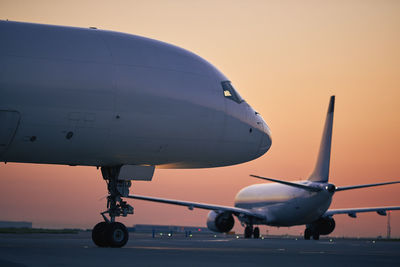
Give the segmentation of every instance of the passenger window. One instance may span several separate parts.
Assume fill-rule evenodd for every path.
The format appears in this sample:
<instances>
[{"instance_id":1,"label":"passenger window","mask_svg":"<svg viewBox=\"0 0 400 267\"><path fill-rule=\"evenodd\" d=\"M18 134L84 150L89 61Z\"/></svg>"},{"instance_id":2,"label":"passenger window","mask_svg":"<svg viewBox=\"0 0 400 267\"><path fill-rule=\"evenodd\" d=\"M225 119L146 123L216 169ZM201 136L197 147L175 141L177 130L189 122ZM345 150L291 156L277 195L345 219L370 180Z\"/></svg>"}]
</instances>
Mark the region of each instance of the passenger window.
<instances>
[{"instance_id":1,"label":"passenger window","mask_svg":"<svg viewBox=\"0 0 400 267\"><path fill-rule=\"evenodd\" d=\"M225 81L221 82L223 90L224 95L225 97L230 99L238 103L240 103L244 101L237 91L235 90L230 81Z\"/></svg>"}]
</instances>

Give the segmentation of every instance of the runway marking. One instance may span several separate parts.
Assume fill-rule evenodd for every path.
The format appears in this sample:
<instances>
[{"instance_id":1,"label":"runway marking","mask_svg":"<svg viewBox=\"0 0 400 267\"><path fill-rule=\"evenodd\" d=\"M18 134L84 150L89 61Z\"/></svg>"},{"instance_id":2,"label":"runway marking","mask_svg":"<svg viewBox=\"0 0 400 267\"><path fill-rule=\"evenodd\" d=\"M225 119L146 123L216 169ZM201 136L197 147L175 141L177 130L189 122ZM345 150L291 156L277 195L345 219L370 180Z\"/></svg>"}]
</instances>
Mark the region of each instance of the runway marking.
<instances>
[{"instance_id":1,"label":"runway marking","mask_svg":"<svg viewBox=\"0 0 400 267\"><path fill-rule=\"evenodd\" d=\"M303 254L324 254L327 252L321 251L301 251L298 253Z\"/></svg>"},{"instance_id":2,"label":"runway marking","mask_svg":"<svg viewBox=\"0 0 400 267\"><path fill-rule=\"evenodd\" d=\"M218 250L231 251L235 251L242 250L242 249L223 248L208 248L190 247L163 247L157 246L159 247L153 246L128 246L130 247L125 247L128 248L138 249L153 250L183 250L188 251L192 250L203 251Z\"/></svg>"},{"instance_id":3,"label":"runway marking","mask_svg":"<svg viewBox=\"0 0 400 267\"><path fill-rule=\"evenodd\" d=\"M318 244L325 245L334 245L337 243L335 242L331 241L333 242L318 242Z\"/></svg>"},{"instance_id":4,"label":"runway marking","mask_svg":"<svg viewBox=\"0 0 400 267\"><path fill-rule=\"evenodd\" d=\"M124 248L129 249L127 248L132 249L153 250L163 250L170 251L174 250L179 251L214 251L235 252L244 252L249 251L242 249L244 248L220 248L216 247L214 248L210 247L206 248L196 247L175 247L147 246L127 246ZM259 252L278 253L282 253L286 251L285 249L275 249L255 248L251 248L251 252Z\"/></svg>"},{"instance_id":5,"label":"runway marking","mask_svg":"<svg viewBox=\"0 0 400 267\"><path fill-rule=\"evenodd\" d=\"M216 240L201 240L201 242L228 242L231 240L225 239L220 239Z\"/></svg>"}]
</instances>

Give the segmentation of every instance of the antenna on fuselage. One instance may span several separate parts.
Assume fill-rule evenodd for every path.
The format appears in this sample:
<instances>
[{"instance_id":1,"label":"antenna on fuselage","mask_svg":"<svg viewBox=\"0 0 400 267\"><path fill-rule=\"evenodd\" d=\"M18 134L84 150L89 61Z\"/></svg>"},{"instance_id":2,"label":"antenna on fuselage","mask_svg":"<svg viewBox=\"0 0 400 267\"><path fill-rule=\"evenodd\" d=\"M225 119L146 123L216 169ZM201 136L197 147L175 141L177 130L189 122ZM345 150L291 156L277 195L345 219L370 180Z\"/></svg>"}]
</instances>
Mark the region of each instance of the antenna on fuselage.
<instances>
[{"instance_id":1,"label":"antenna on fuselage","mask_svg":"<svg viewBox=\"0 0 400 267\"><path fill-rule=\"evenodd\" d=\"M331 149L331 145L333 122L334 112L335 98L334 94L330 99L328 110L327 114L323 133L322 137L318 156L316 164L314 169L312 173L307 180L317 182L328 182L329 176L330 159Z\"/></svg>"}]
</instances>

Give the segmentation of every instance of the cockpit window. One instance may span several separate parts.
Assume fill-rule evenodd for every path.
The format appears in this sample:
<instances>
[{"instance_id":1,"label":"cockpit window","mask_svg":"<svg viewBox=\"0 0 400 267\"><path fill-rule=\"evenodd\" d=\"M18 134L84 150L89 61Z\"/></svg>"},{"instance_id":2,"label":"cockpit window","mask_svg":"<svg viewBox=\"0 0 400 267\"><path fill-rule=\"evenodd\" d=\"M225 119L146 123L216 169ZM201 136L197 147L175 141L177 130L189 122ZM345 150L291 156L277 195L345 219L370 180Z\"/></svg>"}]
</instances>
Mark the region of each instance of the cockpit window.
<instances>
[{"instance_id":1,"label":"cockpit window","mask_svg":"<svg viewBox=\"0 0 400 267\"><path fill-rule=\"evenodd\" d=\"M225 81L221 82L223 90L223 93L225 97L230 99L238 103L240 103L244 101L237 91L235 90L230 81Z\"/></svg>"}]
</instances>

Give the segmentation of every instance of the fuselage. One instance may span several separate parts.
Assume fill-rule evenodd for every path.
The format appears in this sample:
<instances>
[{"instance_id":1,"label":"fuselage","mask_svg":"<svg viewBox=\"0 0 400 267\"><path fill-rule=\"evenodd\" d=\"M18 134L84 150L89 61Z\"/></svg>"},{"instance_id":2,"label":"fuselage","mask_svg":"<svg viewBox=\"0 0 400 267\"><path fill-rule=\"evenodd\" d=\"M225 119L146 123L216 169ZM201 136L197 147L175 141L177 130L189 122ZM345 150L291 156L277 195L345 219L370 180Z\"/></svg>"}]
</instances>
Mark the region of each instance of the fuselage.
<instances>
[{"instance_id":1,"label":"fuselage","mask_svg":"<svg viewBox=\"0 0 400 267\"><path fill-rule=\"evenodd\" d=\"M195 168L225 166L245 162L263 155L271 145L270 131L263 119L249 104L241 99L234 101L221 85L229 80L208 62L188 51L169 44L146 38L122 33L100 30L0 21L0 124L7 131L0 134L0 161L97 166L109 166L129 164L140 165L156 165L163 168Z\"/></svg>"},{"instance_id":2,"label":"fuselage","mask_svg":"<svg viewBox=\"0 0 400 267\"><path fill-rule=\"evenodd\" d=\"M241 208L249 209L265 216L266 220L262 223L273 226L287 226L300 225L314 222L324 214L331 204L333 194L326 190L322 190L318 192L312 192L278 183L269 183L267 184L257 184L246 187L239 191L235 198L235 206ZM298 181L298 183L315 186L323 188L324 184L307 181Z\"/></svg>"}]
</instances>

